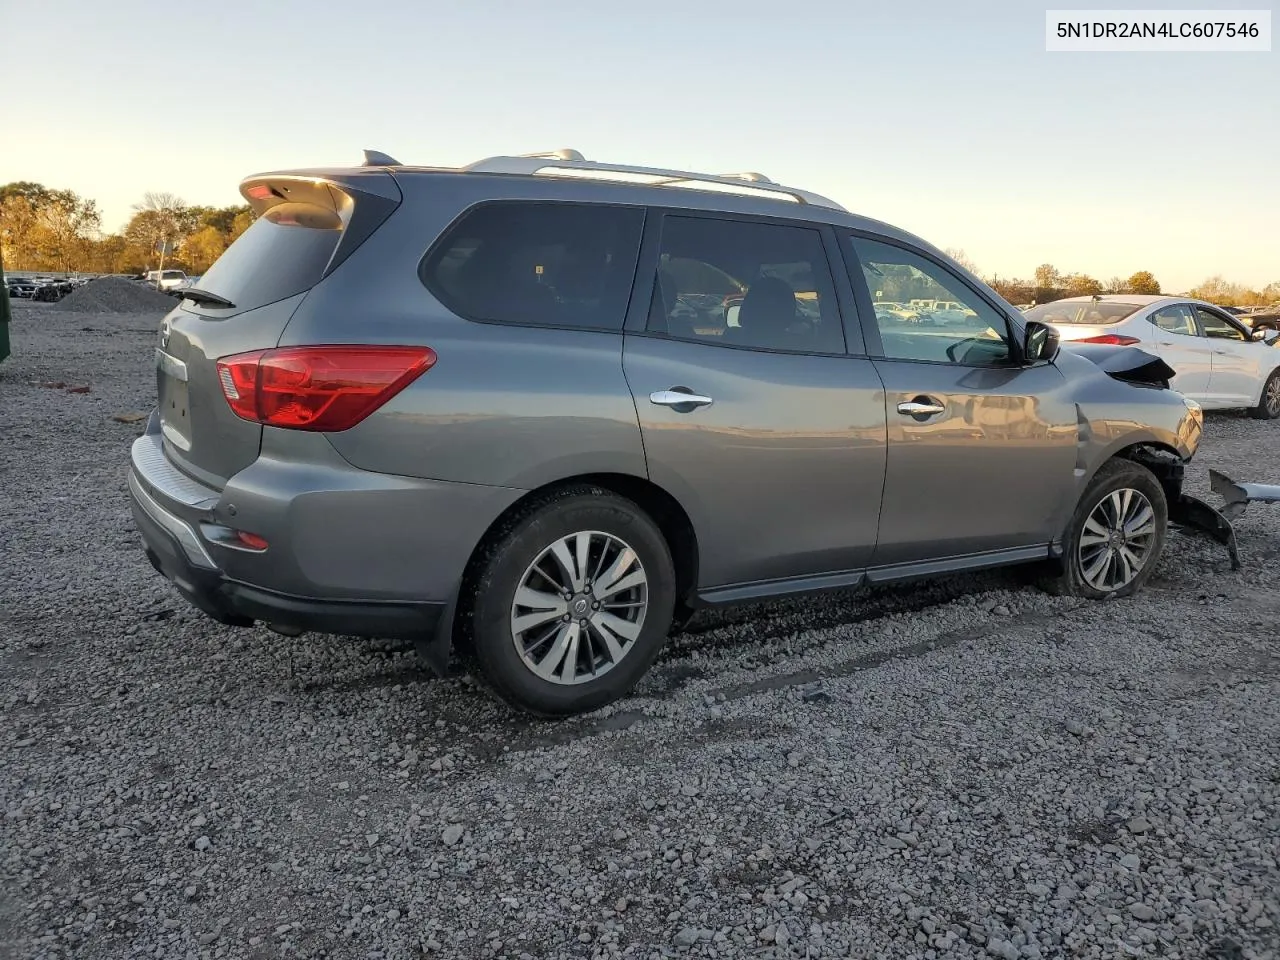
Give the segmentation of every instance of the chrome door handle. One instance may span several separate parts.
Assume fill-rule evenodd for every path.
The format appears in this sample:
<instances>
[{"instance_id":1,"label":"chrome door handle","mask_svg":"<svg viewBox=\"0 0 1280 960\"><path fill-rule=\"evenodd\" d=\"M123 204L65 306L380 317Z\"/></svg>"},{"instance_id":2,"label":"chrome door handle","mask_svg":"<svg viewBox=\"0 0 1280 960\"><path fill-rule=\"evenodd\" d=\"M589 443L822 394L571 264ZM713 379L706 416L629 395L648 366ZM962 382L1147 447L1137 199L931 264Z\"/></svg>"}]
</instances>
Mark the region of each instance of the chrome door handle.
<instances>
[{"instance_id":1,"label":"chrome door handle","mask_svg":"<svg viewBox=\"0 0 1280 960\"><path fill-rule=\"evenodd\" d=\"M687 407L691 409L697 407L711 405L713 401L712 397L696 394L688 390L674 389L652 392L649 399L652 404L673 407Z\"/></svg>"},{"instance_id":2,"label":"chrome door handle","mask_svg":"<svg viewBox=\"0 0 1280 960\"><path fill-rule=\"evenodd\" d=\"M946 409L945 406L933 403L925 403L914 401L898 403L897 409L900 414L912 416L926 416L944 413Z\"/></svg>"}]
</instances>

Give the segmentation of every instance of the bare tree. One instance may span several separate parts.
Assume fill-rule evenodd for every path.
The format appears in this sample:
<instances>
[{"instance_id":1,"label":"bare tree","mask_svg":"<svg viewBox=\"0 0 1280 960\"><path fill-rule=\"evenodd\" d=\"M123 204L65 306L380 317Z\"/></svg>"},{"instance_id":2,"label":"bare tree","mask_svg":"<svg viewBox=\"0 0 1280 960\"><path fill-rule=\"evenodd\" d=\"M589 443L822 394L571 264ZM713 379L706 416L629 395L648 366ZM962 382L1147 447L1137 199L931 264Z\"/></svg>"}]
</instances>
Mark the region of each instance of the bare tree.
<instances>
[{"instance_id":1,"label":"bare tree","mask_svg":"<svg viewBox=\"0 0 1280 960\"><path fill-rule=\"evenodd\" d=\"M974 275L978 275L979 271L977 266L971 258L970 259L963 248L947 248L944 253Z\"/></svg>"},{"instance_id":2,"label":"bare tree","mask_svg":"<svg viewBox=\"0 0 1280 960\"><path fill-rule=\"evenodd\" d=\"M166 252L190 231L195 224L198 214L192 211L180 197L166 192L147 192L142 202L134 205L135 214L127 229L134 241L145 241L153 251L158 253L159 270L163 270L163 263Z\"/></svg>"}]
</instances>

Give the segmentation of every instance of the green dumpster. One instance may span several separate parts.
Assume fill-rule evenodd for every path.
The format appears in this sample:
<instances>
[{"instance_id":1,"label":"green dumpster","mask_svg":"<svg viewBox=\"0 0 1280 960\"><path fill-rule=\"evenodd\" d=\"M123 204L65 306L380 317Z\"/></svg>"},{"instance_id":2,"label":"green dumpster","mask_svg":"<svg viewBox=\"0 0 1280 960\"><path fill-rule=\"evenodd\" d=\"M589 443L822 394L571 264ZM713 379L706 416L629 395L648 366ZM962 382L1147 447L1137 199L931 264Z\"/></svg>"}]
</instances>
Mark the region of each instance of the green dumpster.
<instances>
[{"instance_id":1,"label":"green dumpster","mask_svg":"<svg viewBox=\"0 0 1280 960\"><path fill-rule=\"evenodd\" d=\"M0 361L4 360L10 354L9 334L10 308L8 288L6 284L0 292ZM2 257L0 257L0 277L3 277L3 264Z\"/></svg>"}]
</instances>

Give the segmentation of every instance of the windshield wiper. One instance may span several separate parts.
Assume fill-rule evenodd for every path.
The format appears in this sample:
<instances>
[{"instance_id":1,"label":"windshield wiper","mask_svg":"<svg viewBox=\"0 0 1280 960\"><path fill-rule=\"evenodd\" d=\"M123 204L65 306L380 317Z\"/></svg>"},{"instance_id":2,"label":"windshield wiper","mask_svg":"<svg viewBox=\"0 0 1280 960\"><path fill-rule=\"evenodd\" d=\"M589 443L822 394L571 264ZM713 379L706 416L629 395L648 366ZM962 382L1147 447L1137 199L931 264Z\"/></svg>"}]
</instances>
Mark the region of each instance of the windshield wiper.
<instances>
[{"instance_id":1,"label":"windshield wiper","mask_svg":"<svg viewBox=\"0 0 1280 960\"><path fill-rule=\"evenodd\" d=\"M190 299L198 303L227 308L235 308L235 303L219 295L197 288L186 288L181 291L181 296L185 299Z\"/></svg>"}]
</instances>

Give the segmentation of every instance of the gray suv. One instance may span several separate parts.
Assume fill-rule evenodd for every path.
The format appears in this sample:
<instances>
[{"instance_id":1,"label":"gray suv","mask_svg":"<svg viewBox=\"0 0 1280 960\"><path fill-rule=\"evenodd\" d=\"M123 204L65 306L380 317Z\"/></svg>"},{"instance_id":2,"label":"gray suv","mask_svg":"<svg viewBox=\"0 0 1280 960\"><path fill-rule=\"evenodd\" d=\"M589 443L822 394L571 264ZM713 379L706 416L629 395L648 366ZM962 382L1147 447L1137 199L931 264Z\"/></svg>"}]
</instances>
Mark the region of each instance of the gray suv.
<instances>
[{"instance_id":1,"label":"gray suv","mask_svg":"<svg viewBox=\"0 0 1280 960\"><path fill-rule=\"evenodd\" d=\"M412 167L373 153L362 167L254 175L240 187L258 218L163 320L155 351L159 404L133 449L129 481L134 515L151 561L196 606L223 624L412 638L429 664L444 672L455 647L471 655L493 690L512 705L547 716L596 708L627 692L653 663L670 631L700 607L1017 563L1040 563L1057 587L1088 598L1130 594L1151 576L1203 425L1199 407L1166 388L1171 371L1136 348L1067 348L932 245L817 196L752 174L716 176L587 162L575 152L491 158L461 169ZM874 309L874 303L948 302L946 322Z\"/></svg>"}]
</instances>

